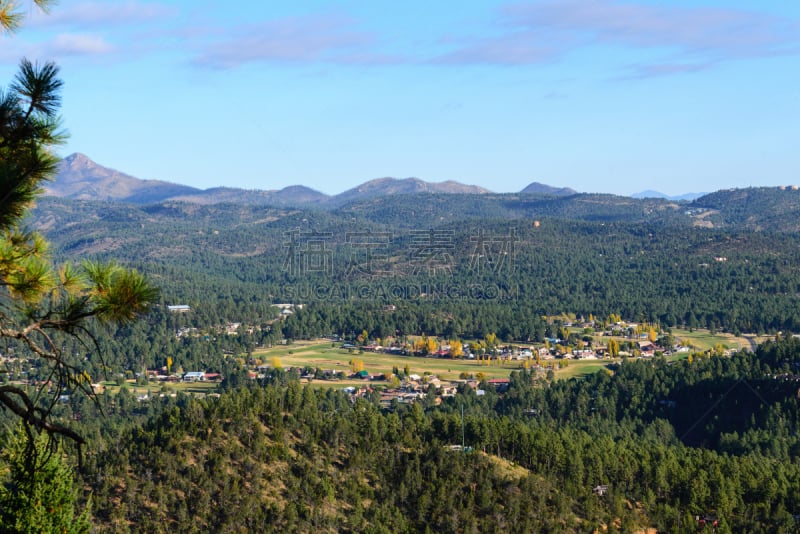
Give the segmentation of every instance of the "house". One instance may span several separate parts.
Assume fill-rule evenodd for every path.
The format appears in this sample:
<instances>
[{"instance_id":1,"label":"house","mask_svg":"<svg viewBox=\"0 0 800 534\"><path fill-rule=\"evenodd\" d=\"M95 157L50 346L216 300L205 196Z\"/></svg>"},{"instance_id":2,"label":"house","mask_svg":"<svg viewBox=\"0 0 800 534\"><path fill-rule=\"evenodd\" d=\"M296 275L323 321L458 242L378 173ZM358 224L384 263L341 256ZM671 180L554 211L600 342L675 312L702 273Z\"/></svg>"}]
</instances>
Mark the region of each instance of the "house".
<instances>
[{"instance_id":1,"label":"house","mask_svg":"<svg viewBox=\"0 0 800 534\"><path fill-rule=\"evenodd\" d=\"M238 323L232 322L226 325L225 330L227 335L236 335L242 323Z\"/></svg>"},{"instance_id":2,"label":"house","mask_svg":"<svg viewBox=\"0 0 800 534\"><path fill-rule=\"evenodd\" d=\"M698 524L698 528L701 530L708 526L709 526L715 529L719 526L719 521L716 515L712 514L708 514L701 516L695 516L695 520L696 520Z\"/></svg>"},{"instance_id":3,"label":"house","mask_svg":"<svg viewBox=\"0 0 800 534\"><path fill-rule=\"evenodd\" d=\"M190 382L205 381L205 372L188 372L184 374L183 379L184 382Z\"/></svg>"},{"instance_id":4,"label":"house","mask_svg":"<svg viewBox=\"0 0 800 534\"><path fill-rule=\"evenodd\" d=\"M595 495L599 496L603 496L607 493L608 489L608 485L598 485L592 489L592 493Z\"/></svg>"},{"instance_id":5,"label":"house","mask_svg":"<svg viewBox=\"0 0 800 534\"><path fill-rule=\"evenodd\" d=\"M161 377L167 378L165 373L166 367L161 370L155 369L146 369L146 375L148 380L157 380Z\"/></svg>"},{"instance_id":6,"label":"house","mask_svg":"<svg viewBox=\"0 0 800 534\"><path fill-rule=\"evenodd\" d=\"M493 386L498 393L502 393L508 390L510 383L510 379L504 378L498 378L494 379L491 379L486 382Z\"/></svg>"},{"instance_id":7,"label":"house","mask_svg":"<svg viewBox=\"0 0 800 534\"><path fill-rule=\"evenodd\" d=\"M295 309L301 309L305 306L303 304L284 303L280 303L272 305L278 309L281 316L291 315Z\"/></svg>"},{"instance_id":8,"label":"house","mask_svg":"<svg viewBox=\"0 0 800 534\"><path fill-rule=\"evenodd\" d=\"M191 309L189 305L168 305L167 308L169 312L176 313L187 313L192 310Z\"/></svg>"},{"instance_id":9,"label":"house","mask_svg":"<svg viewBox=\"0 0 800 534\"><path fill-rule=\"evenodd\" d=\"M643 354L650 353L649 355L653 355L657 348L656 345L649 341L638 341L639 349Z\"/></svg>"}]
</instances>

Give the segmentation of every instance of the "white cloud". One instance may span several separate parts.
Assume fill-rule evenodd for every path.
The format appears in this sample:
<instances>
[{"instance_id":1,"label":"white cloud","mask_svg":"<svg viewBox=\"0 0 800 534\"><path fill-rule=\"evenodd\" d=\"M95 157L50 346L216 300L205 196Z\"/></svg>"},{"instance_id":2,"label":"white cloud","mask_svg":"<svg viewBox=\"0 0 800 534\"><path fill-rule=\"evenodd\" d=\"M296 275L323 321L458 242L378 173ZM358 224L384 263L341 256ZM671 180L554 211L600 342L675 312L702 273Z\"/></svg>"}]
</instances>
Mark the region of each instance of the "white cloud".
<instances>
[{"instance_id":1,"label":"white cloud","mask_svg":"<svg viewBox=\"0 0 800 534\"><path fill-rule=\"evenodd\" d=\"M100 36L91 34L62 33L47 41L35 43L25 42L16 42L14 48L0 48L0 64L17 64L22 57L50 60L73 56L101 56L116 52L116 47Z\"/></svg>"},{"instance_id":2,"label":"white cloud","mask_svg":"<svg viewBox=\"0 0 800 534\"><path fill-rule=\"evenodd\" d=\"M99 36L87 34L60 34L51 41L45 44L44 47L50 55L58 57L63 56L88 55L98 55L107 54L115 51L115 47Z\"/></svg>"},{"instance_id":3,"label":"white cloud","mask_svg":"<svg viewBox=\"0 0 800 534\"><path fill-rule=\"evenodd\" d=\"M328 14L288 17L232 29L216 42L204 45L193 61L198 65L219 68L230 68L253 62L297 63L380 64L399 62L399 58L375 52L376 39L374 35L357 29L355 21L349 17Z\"/></svg>"},{"instance_id":4,"label":"white cloud","mask_svg":"<svg viewBox=\"0 0 800 534\"><path fill-rule=\"evenodd\" d=\"M686 7L660 5L617 0L550 0L543 2L509 4L501 8L497 36L464 41L461 47L439 59L444 63L514 65L539 63L555 59L580 48L603 45L635 49L653 49L653 53L668 54L666 58L653 59L652 65L639 65L633 68L641 76L700 71L724 61L800 52L800 22L763 13L732 8Z\"/></svg>"},{"instance_id":5,"label":"white cloud","mask_svg":"<svg viewBox=\"0 0 800 534\"><path fill-rule=\"evenodd\" d=\"M177 13L176 9L161 4L130 1L123 2L83 2L75 4L56 4L49 13L33 12L29 23L32 27L65 26L87 29L88 28L105 28L111 26L136 24L148 21L157 21L172 17Z\"/></svg>"}]
</instances>

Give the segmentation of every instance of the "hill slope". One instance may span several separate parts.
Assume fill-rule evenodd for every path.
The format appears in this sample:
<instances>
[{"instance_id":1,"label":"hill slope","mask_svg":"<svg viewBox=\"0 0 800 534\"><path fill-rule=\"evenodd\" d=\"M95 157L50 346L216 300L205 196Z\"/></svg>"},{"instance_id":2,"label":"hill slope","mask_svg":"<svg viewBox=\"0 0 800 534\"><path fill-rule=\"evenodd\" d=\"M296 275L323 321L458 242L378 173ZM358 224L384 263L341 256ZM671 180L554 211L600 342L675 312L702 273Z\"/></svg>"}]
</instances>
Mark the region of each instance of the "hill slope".
<instances>
[{"instance_id":1,"label":"hill slope","mask_svg":"<svg viewBox=\"0 0 800 534\"><path fill-rule=\"evenodd\" d=\"M82 200L94 200L121 201L137 203L157 202L174 196L195 194L201 190L192 187L156 180L143 180L98 164L83 154L75 153L63 159L54 181L45 184L46 195Z\"/></svg>"},{"instance_id":2,"label":"hill slope","mask_svg":"<svg viewBox=\"0 0 800 534\"><path fill-rule=\"evenodd\" d=\"M691 203L691 214L698 219L702 218L703 222L718 227L732 227L758 231L800 232L800 190L794 185L793 187L760 187L722 190L702 196Z\"/></svg>"},{"instance_id":3,"label":"hill slope","mask_svg":"<svg viewBox=\"0 0 800 534\"><path fill-rule=\"evenodd\" d=\"M533 182L524 188L520 193L525 194L543 195L552 196L569 196L577 193L578 192L568 187L558 188L537 182Z\"/></svg>"},{"instance_id":4,"label":"hill slope","mask_svg":"<svg viewBox=\"0 0 800 534\"><path fill-rule=\"evenodd\" d=\"M448 181L437 183L428 182L415 178L396 179L387 177L369 181L354 188L348 190L333 197L334 203L338 205L379 197L428 193L457 194L485 194L490 192L486 189L476 186L462 184L454 181Z\"/></svg>"}]
</instances>

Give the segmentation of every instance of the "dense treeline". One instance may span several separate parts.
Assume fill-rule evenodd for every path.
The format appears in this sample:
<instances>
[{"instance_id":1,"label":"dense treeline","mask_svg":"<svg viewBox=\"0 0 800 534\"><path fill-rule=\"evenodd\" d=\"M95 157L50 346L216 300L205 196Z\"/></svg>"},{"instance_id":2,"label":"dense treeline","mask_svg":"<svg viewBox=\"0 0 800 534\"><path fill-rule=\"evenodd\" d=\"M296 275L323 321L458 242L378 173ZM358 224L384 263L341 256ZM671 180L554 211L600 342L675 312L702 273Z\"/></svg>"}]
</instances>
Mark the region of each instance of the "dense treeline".
<instances>
[{"instance_id":1,"label":"dense treeline","mask_svg":"<svg viewBox=\"0 0 800 534\"><path fill-rule=\"evenodd\" d=\"M409 197L351 206L330 212L232 206L197 206L174 204L141 207L45 200L35 220L66 257L112 257L141 269L163 288L163 304L190 303L195 311L192 327L206 327L218 321L264 323L267 304L288 302L346 309L341 313L358 316L360 307L402 304L429 334L482 332L472 320L476 309L489 306L493 315L503 312L507 338L527 339L536 317L563 312L601 316L614 312L630 320L738 332L800 331L800 270L800 238L795 234L706 229L675 223L655 215L669 209L658 203L642 208L654 212L654 220L643 219L636 224L604 219L597 210L605 200L584 198L587 220L571 220L567 210L556 219L538 216L554 200L507 198L502 203L525 206L511 211L451 209L437 198ZM295 337L328 333L311 326L318 320L298 317L289 335ZM364 329L360 323L320 324L341 331ZM385 329L408 331L408 321L387 319ZM454 216L428 220L422 214L452 211ZM394 206L403 213L403 224L393 225ZM438 321L434 307L446 318Z\"/></svg>"}]
</instances>

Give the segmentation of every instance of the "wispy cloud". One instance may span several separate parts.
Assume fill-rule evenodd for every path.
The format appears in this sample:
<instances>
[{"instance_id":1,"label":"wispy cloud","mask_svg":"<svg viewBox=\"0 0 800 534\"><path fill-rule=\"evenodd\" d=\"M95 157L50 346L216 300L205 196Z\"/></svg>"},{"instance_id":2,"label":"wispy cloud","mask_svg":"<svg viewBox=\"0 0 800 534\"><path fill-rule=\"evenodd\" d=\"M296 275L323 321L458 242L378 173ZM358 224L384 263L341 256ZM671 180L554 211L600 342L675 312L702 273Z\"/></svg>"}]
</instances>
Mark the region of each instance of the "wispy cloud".
<instances>
[{"instance_id":1,"label":"wispy cloud","mask_svg":"<svg viewBox=\"0 0 800 534\"><path fill-rule=\"evenodd\" d=\"M100 36L87 34L60 34L51 41L44 45L45 55L59 57L63 56L88 55L101 55L110 53L115 51L115 47Z\"/></svg>"},{"instance_id":2,"label":"wispy cloud","mask_svg":"<svg viewBox=\"0 0 800 534\"><path fill-rule=\"evenodd\" d=\"M177 12L176 8L157 3L149 3L132 1L108 2L101 2L83 2L75 4L57 4L49 13L33 12L30 21L30 26L35 27L67 26L85 29L94 28L106 28L110 26L139 24L143 22L163 20L174 16Z\"/></svg>"},{"instance_id":3,"label":"wispy cloud","mask_svg":"<svg viewBox=\"0 0 800 534\"><path fill-rule=\"evenodd\" d=\"M374 34L358 30L354 19L340 15L311 15L277 19L233 29L214 43L205 45L193 60L196 65L218 68L230 68L254 62L288 63L384 64L398 62L398 58L374 52L376 41Z\"/></svg>"},{"instance_id":4,"label":"wispy cloud","mask_svg":"<svg viewBox=\"0 0 800 534\"><path fill-rule=\"evenodd\" d=\"M14 63L22 56L53 59L72 57L103 57L107 60L121 60L150 53L156 53L164 49L164 42L174 41L179 12L176 8L159 3L130 0L117 2L99 1L56 3L48 14L32 8L24 24L22 32L8 39L10 46L0 48L0 63Z\"/></svg>"},{"instance_id":5,"label":"wispy cloud","mask_svg":"<svg viewBox=\"0 0 800 534\"><path fill-rule=\"evenodd\" d=\"M562 54L563 48L539 38L527 31L517 31L499 37L474 39L454 51L436 58L433 62L457 65L462 64L482 64L512 66L540 63L554 59Z\"/></svg>"},{"instance_id":6,"label":"wispy cloud","mask_svg":"<svg viewBox=\"0 0 800 534\"><path fill-rule=\"evenodd\" d=\"M654 60L652 64L638 65L632 68L643 76L702 70L724 61L800 52L800 23L763 13L730 8L664 6L647 3L615 0L549 0L544 2L507 4L499 13L499 35L466 43L460 48L440 58L443 63L535 64L558 58L583 47L603 45L637 49L652 49L668 57Z\"/></svg>"},{"instance_id":7,"label":"wispy cloud","mask_svg":"<svg viewBox=\"0 0 800 534\"><path fill-rule=\"evenodd\" d=\"M16 64L21 57L26 57L47 60L78 56L92 56L96 57L109 55L117 51L116 47L99 35L75 33L61 33L46 41L34 43L22 43L10 49L6 48L0 49L0 64Z\"/></svg>"}]
</instances>

